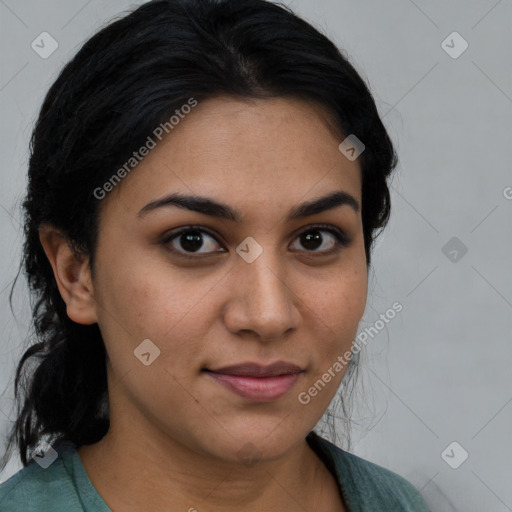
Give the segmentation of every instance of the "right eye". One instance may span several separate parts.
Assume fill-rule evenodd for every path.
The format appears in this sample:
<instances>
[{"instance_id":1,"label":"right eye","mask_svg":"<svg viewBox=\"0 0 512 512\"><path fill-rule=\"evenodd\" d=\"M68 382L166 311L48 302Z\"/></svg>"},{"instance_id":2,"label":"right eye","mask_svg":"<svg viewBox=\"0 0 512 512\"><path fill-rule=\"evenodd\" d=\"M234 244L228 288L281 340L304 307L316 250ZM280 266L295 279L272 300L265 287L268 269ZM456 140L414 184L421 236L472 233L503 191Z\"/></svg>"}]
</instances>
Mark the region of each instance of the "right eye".
<instances>
[{"instance_id":1,"label":"right eye","mask_svg":"<svg viewBox=\"0 0 512 512\"><path fill-rule=\"evenodd\" d=\"M219 245L214 235L208 230L203 227L187 226L166 236L161 243L178 256L190 259L197 258L194 254L199 254L203 256L208 255L226 252L224 249L219 251L208 250L208 249ZM202 252L198 252L205 247L207 250Z\"/></svg>"}]
</instances>

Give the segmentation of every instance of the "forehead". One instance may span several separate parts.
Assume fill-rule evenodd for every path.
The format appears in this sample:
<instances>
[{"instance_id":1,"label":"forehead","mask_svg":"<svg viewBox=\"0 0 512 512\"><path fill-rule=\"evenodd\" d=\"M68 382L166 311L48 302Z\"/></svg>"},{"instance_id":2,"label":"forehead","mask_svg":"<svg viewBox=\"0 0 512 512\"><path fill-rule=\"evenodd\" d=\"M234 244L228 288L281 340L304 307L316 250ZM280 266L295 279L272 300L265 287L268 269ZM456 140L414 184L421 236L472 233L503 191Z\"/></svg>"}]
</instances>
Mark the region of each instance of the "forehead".
<instances>
[{"instance_id":1,"label":"forehead","mask_svg":"<svg viewBox=\"0 0 512 512\"><path fill-rule=\"evenodd\" d=\"M349 161L337 148L344 137L336 132L336 126L328 112L318 104L290 98L278 98L244 101L228 97L217 97L200 102L190 113L181 117L178 124L163 138L123 180L114 193L107 197L106 202L116 203L120 198L125 207L137 212L148 202L173 192L208 196L233 205L240 205L237 209L262 216L271 207L282 205L288 210L289 206L333 191L344 190L361 202L361 182L359 161Z\"/></svg>"}]
</instances>

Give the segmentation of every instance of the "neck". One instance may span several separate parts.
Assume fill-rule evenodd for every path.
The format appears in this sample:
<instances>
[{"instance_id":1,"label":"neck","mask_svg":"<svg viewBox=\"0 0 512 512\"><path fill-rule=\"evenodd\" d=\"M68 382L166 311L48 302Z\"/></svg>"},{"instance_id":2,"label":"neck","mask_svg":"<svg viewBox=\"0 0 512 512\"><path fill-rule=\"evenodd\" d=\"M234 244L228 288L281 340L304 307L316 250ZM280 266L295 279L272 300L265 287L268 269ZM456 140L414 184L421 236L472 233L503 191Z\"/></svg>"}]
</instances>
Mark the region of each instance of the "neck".
<instances>
[{"instance_id":1,"label":"neck","mask_svg":"<svg viewBox=\"0 0 512 512\"><path fill-rule=\"evenodd\" d=\"M315 510L319 497L312 496L312 489L322 488L325 481L326 468L304 439L277 460L261 460L253 464L221 460L206 453L200 453L168 437L163 440L157 435L138 435L135 429L119 429L113 423L105 438L95 444L81 447L78 452L91 481L111 510L135 511L150 510L156 511L186 510L203 512L221 509L226 512L243 510L249 512L273 509L301 510L309 502Z\"/></svg>"}]
</instances>

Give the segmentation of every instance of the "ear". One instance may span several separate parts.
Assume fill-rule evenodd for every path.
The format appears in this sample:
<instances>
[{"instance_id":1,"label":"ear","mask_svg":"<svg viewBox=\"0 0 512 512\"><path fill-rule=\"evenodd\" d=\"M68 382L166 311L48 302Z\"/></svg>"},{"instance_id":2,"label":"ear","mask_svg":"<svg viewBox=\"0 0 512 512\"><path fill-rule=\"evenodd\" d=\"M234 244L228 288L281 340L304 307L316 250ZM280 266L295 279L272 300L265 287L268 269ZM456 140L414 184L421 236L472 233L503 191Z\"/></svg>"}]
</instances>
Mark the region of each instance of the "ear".
<instances>
[{"instance_id":1,"label":"ear","mask_svg":"<svg viewBox=\"0 0 512 512\"><path fill-rule=\"evenodd\" d=\"M67 314L70 319L80 324L93 324L97 322L96 307L88 258L77 254L72 250L68 239L60 230L49 224L43 224L39 229L39 238L48 259L52 267L56 282L60 293L67 306Z\"/></svg>"}]
</instances>

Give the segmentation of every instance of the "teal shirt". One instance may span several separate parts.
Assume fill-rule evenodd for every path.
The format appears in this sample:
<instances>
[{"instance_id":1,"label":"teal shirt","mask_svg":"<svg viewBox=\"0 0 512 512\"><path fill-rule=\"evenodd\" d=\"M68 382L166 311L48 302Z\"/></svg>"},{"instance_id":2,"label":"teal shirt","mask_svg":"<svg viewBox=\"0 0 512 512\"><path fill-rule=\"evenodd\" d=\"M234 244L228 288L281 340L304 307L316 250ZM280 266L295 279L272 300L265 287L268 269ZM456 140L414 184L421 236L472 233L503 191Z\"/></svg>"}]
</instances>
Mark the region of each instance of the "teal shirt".
<instances>
[{"instance_id":1,"label":"teal shirt","mask_svg":"<svg viewBox=\"0 0 512 512\"><path fill-rule=\"evenodd\" d=\"M83 466L75 445L69 442L61 444L57 449L58 457L46 470L33 460L0 486L0 512L112 512L94 487ZM311 447L317 454L336 478L340 492L343 496L349 512L430 512L419 493L406 479L391 471L343 450L312 432L306 438Z\"/></svg>"}]
</instances>

